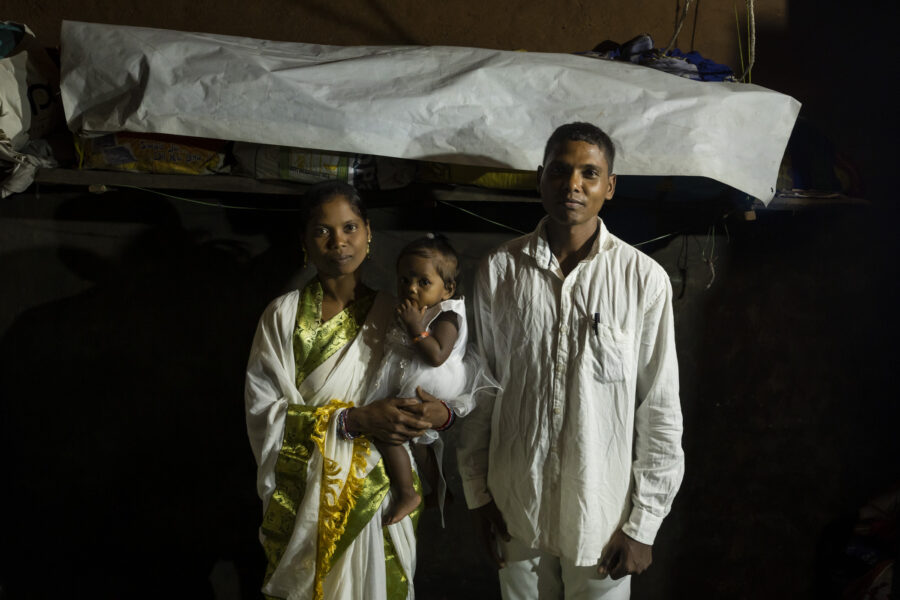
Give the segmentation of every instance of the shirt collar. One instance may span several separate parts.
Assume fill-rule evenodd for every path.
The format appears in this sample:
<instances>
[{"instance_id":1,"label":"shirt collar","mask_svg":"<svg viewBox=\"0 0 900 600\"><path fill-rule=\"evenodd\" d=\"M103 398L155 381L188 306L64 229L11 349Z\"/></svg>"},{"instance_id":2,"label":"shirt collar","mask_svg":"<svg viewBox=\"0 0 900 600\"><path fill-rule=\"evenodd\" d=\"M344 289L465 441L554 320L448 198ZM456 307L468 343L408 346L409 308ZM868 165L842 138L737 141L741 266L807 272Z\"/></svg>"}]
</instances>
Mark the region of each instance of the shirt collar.
<instances>
[{"instance_id":1,"label":"shirt collar","mask_svg":"<svg viewBox=\"0 0 900 600\"><path fill-rule=\"evenodd\" d=\"M549 216L544 216L533 232L529 234L529 239L523 250L525 254L533 257L541 268L553 269L557 261L550 249L546 234L546 226ZM602 251L612 248L613 240L601 218L597 217L599 222L599 231L585 260L591 259Z\"/></svg>"}]
</instances>

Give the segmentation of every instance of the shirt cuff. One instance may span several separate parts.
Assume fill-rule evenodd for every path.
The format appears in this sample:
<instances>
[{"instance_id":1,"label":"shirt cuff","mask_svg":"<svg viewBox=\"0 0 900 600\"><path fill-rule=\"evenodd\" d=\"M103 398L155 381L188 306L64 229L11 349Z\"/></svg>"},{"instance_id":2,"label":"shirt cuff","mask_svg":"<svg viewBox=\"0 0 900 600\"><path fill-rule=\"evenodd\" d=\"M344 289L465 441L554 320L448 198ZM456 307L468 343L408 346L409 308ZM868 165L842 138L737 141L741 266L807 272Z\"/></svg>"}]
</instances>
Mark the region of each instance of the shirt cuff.
<instances>
[{"instance_id":1,"label":"shirt cuff","mask_svg":"<svg viewBox=\"0 0 900 600\"><path fill-rule=\"evenodd\" d=\"M651 545L654 543L656 535L663 521L663 517L657 516L637 506L633 506L629 520L622 526L622 531L627 535L637 541L644 544Z\"/></svg>"},{"instance_id":2,"label":"shirt cuff","mask_svg":"<svg viewBox=\"0 0 900 600\"><path fill-rule=\"evenodd\" d=\"M487 488L486 478L472 478L474 479L463 480L462 485L467 505L470 510L478 508L487 504L493 500L491 495Z\"/></svg>"}]
</instances>

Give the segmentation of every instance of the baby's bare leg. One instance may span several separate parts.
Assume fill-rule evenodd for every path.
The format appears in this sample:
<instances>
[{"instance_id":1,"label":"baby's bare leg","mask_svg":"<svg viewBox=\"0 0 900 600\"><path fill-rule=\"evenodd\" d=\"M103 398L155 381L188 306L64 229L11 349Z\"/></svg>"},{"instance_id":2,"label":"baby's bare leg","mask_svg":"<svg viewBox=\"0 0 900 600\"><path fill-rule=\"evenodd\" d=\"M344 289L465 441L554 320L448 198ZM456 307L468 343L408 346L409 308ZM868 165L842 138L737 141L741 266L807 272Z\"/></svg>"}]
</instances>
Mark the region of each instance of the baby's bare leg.
<instances>
[{"instance_id":1,"label":"baby's bare leg","mask_svg":"<svg viewBox=\"0 0 900 600\"><path fill-rule=\"evenodd\" d=\"M383 457L393 490L393 501L384 518L383 524L390 524L397 523L413 511L421 503L421 498L415 489L409 456L404 445L389 445L376 442L376 446Z\"/></svg>"}]
</instances>

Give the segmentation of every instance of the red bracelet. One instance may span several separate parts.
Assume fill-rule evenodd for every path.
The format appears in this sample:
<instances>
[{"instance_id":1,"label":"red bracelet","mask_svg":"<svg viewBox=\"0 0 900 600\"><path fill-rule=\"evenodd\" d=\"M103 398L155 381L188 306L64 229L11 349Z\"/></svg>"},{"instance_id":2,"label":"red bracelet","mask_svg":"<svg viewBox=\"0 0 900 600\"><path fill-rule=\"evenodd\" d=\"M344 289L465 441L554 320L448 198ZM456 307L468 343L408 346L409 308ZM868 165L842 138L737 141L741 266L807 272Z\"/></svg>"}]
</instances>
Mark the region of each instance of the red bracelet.
<instances>
[{"instance_id":1,"label":"red bracelet","mask_svg":"<svg viewBox=\"0 0 900 600\"><path fill-rule=\"evenodd\" d=\"M439 427L435 428L435 431L445 431L451 427L455 420L455 413L443 400L439 400L442 405L447 409L448 413L448 417L444 424Z\"/></svg>"},{"instance_id":2,"label":"red bracelet","mask_svg":"<svg viewBox=\"0 0 900 600\"><path fill-rule=\"evenodd\" d=\"M412 339L412 343L416 343L430 336L430 333L426 330L427 331L423 331Z\"/></svg>"}]
</instances>

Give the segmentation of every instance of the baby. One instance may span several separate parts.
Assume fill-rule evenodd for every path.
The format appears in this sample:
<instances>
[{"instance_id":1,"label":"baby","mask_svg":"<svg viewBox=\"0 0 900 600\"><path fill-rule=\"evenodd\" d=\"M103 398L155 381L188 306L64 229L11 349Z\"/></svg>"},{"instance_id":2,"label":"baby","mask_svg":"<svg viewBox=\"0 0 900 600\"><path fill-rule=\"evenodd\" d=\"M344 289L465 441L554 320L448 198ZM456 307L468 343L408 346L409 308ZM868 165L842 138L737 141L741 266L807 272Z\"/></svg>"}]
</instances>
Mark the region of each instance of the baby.
<instances>
[{"instance_id":1,"label":"baby","mask_svg":"<svg viewBox=\"0 0 900 600\"><path fill-rule=\"evenodd\" d=\"M463 363L466 351L467 333L464 300L455 298L459 268L458 255L445 237L439 234L429 234L410 243L401 250L397 263L398 293L397 323L387 334L384 360L373 397L415 397L418 385L442 400L457 397L466 385L466 370ZM409 455L404 445L388 445L375 442L384 460L394 491L393 502L384 520L385 524L397 523L420 504L420 497L414 488ZM429 431L416 441L430 444L439 436L433 431ZM448 428L456 416L450 408L448 420L440 430Z\"/></svg>"}]
</instances>

